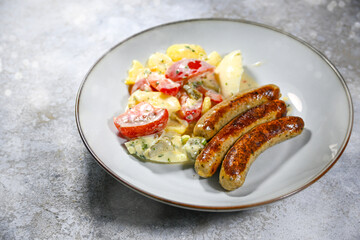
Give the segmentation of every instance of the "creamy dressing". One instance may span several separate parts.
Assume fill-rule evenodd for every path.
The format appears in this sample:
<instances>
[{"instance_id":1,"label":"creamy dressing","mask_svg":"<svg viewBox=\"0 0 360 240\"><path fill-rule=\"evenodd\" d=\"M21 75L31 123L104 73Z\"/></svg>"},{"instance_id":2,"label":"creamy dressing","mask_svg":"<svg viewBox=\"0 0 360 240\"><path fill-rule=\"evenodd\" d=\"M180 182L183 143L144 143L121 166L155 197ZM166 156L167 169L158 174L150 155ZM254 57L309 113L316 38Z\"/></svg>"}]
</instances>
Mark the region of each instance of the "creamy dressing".
<instances>
[{"instance_id":1,"label":"creamy dressing","mask_svg":"<svg viewBox=\"0 0 360 240\"><path fill-rule=\"evenodd\" d=\"M135 155L143 159L159 162L166 163L175 163L180 162L193 161L206 144L205 138L199 137L190 137L189 135L185 135L181 136L180 134L172 133L164 133L160 135L155 134L134 139L127 142L125 144L130 154Z\"/></svg>"},{"instance_id":2,"label":"creamy dressing","mask_svg":"<svg viewBox=\"0 0 360 240\"><path fill-rule=\"evenodd\" d=\"M240 88L240 92L246 90L253 88L255 88L259 87L258 83L245 71L244 70L242 77L241 76Z\"/></svg>"}]
</instances>

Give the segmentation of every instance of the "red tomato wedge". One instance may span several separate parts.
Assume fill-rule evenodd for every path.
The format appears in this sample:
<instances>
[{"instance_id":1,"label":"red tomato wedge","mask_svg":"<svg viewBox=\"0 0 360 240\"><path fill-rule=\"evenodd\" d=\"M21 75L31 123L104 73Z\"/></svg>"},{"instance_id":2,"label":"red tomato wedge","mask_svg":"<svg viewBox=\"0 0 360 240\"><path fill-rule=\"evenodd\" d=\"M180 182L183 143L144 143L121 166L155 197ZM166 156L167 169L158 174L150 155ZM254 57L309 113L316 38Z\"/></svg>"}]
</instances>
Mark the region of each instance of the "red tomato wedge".
<instances>
[{"instance_id":1,"label":"red tomato wedge","mask_svg":"<svg viewBox=\"0 0 360 240\"><path fill-rule=\"evenodd\" d=\"M114 118L114 123L116 127L122 135L128 138L133 138L152 134L161 131L166 127L168 119L168 113L167 109L153 107L152 105L146 102L141 102L134 107L128 110L124 113Z\"/></svg>"},{"instance_id":2,"label":"red tomato wedge","mask_svg":"<svg viewBox=\"0 0 360 240\"><path fill-rule=\"evenodd\" d=\"M211 101L215 104L219 103L223 101L223 99L222 95L211 89L206 88L201 86L197 86L199 87L195 88L205 96L210 97Z\"/></svg>"},{"instance_id":3,"label":"red tomato wedge","mask_svg":"<svg viewBox=\"0 0 360 240\"><path fill-rule=\"evenodd\" d=\"M181 106L181 108L178 113L181 118L186 120L187 122L191 122L198 119L201 115L203 99L201 98L197 100L190 98L186 93L182 93L179 99Z\"/></svg>"},{"instance_id":4,"label":"red tomato wedge","mask_svg":"<svg viewBox=\"0 0 360 240\"><path fill-rule=\"evenodd\" d=\"M191 78L202 74L206 72L213 72L215 67L211 65L204 61L195 59L183 59L181 60L176 62L171 65L167 70L165 76L170 79L176 82L186 80Z\"/></svg>"},{"instance_id":5,"label":"red tomato wedge","mask_svg":"<svg viewBox=\"0 0 360 240\"><path fill-rule=\"evenodd\" d=\"M151 86L158 91L168 95L175 96L176 96L180 88L180 84L173 81L163 76L156 73L151 73L148 77L147 79Z\"/></svg>"},{"instance_id":6,"label":"red tomato wedge","mask_svg":"<svg viewBox=\"0 0 360 240\"><path fill-rule=\"evenodd\" d=\"M146 78L142 78L142 79L137 80L134 85L133 85L131 89L131 93L130 94L134 93L137 90L148 91L152 91L152 89L149 82Z\"/></svg>"}]
</instances>

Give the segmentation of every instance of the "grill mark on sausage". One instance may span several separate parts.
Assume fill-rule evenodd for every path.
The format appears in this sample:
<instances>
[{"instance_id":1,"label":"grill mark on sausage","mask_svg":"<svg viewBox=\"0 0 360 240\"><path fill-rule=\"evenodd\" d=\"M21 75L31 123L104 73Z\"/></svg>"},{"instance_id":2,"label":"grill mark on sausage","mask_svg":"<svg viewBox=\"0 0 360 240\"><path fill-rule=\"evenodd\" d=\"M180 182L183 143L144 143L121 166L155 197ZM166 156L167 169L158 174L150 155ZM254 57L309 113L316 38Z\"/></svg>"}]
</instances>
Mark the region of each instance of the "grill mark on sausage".
<instances>
[{"instance_id":1,"label":"grill mark on sausage","mask_svg":"<svg viewBox=\"0 0 360 240\"><path fill-rule=\"evenodd\" d=\"M304 127L304 121L299 117L295 117L291 116L289 117L285 117L262 124L254 128L238 140L227 153L223 161L219 178L222 186L228 190L233 190L241 186L245 180L246 174L252 163L256 158L260 154L267 149L272 146L283 141L296 136L300 134Z\"/></svg>"},{"instance_id":2,"label":"grill mark on sausage","mask_svg":"<svg viewBox=\"0 0 360 240\"><path fill-rule=\"evenodd\" d=\"M286 104L281 100L274 100L255 107L242 114L234 119L224 127L214 136L197 157L195 164L195 169L198 174L203 177L209 177L214 174L220 165L222 160L229 149L235 142L239 138L248 131L254 127L262 123L285 116L286 114Z\"/></svg>"},{"instance_id":3,"label":"grill mark on sausage","mask_svg":"<svg viewBox=\"0 0 360 240\"><path fill-rule=\"evenodd\" d=\"M246 92L240 93L216 105L200 118L194 129L194 134L197 136L201 136L209 139L215 135L220 129L238 115L251 108L266 102L280 98L280 89L276 85L270 84L256 89L250 90Z\"/></svg>"}]
</instances>

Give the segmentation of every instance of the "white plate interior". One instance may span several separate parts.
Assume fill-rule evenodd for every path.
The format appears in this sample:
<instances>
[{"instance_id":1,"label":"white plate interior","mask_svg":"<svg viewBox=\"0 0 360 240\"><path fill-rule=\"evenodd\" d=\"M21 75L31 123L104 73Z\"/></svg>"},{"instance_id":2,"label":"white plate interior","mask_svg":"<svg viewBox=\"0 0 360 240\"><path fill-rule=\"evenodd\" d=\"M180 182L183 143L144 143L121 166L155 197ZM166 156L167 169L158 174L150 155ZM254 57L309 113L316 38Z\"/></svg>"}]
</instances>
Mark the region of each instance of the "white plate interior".
<instances>
[{"instance_id":1,"label":"white plate interior","mask_svg":"<svg viewBox=\"0 0 360 240\"><path fill-rule=\"evenodd\" d=\"M90 71L79 90L77 112L78 126L83 139L89 149L100 163L118 179L148 196L157 198L168 203L190 208L224 210L251 207L276 200L295 192L308 185L319 177L335 162L342 152L348 140L352 125L352 103L346 85L337 72L323 57L303 43L289 36L269 28L246 22L219 20L199 20L182 22L160 26L134 36L116 46L101 58ZM136 59L144 63L149 55L157 51L165 52L167 47L175 43L189 43L202 45L208 53L215 50L223 55L238 48L242 51L246 70L260 85L272 83L279 86L283 95L288 97L294 109L290 114L302 117L305 123L303 135L273 147L262 154L253 164L243 187L230 193L222 190L218 183L218 175L208 179L200 179L194 171L192 165L171 165L143 162L128 154L125 148L121 145L124 141L117 136L117 131L112 122L112 118L124 111L129 94L124 80L131 65L132 60ZM260 60L261 66L253 65Z\"/></svg>"}]
</instances>

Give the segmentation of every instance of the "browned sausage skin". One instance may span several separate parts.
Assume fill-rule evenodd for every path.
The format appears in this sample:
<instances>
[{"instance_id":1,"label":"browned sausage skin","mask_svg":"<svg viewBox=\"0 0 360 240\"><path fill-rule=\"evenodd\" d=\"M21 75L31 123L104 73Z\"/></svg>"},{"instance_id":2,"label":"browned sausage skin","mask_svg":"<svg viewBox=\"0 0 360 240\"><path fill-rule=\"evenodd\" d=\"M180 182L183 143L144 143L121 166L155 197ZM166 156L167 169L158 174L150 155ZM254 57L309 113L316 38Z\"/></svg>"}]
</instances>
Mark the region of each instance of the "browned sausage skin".
<instances>
[{"instance_id":1,"label":"browned sausage skin","mask_svg":"<svg viewBox=\"0 0 360 240\"><path fill-rule=\"evenodd\" d=\"M204 137L208 140L214 136L219 130L234 118L239 115L252 108L265 102L277 99L280 97L280 89L276 85L270 84L254 89L239 93L232 97L231 97L216 105L207 112L201 117L197 123L194 128L194 135Z\"/></svg>"},{"instance_id":2,"label":"browned sausage skin","mask_svg":"<svg viewBox=\"0 0 360 240\"><path fill-rule=\"evenodd\" d=\"M245 178L250 167L254 160L264 151L268 148L276 144L300 134L304 127L304 121L299 117L290 116L271 121L260 125L254 128L240 138L227 153L223 161L220 173L219 180L222 187L227 190L234 190L243 185Z\"/></svg>"},{"instance_id":3,"label":"browned sausage skin","mask_svg":"<svg viewBox=\"0 0 360 240\"><path fill-rule=\"evenodd\" d=\"M275 100L260 105L249 110L234 119L224 127L214 136L197 157L194 168L201 177L211 177L216 171L220 165L225 155L232 145L244 134L254 127L260 124L282 117L286 115L286 104L280 100Z\"/></svg>"}]
</instances>

